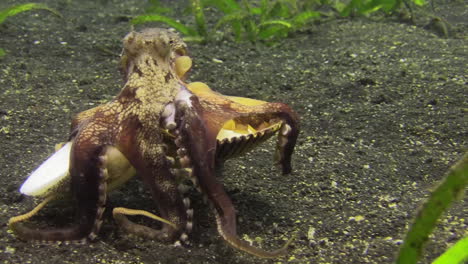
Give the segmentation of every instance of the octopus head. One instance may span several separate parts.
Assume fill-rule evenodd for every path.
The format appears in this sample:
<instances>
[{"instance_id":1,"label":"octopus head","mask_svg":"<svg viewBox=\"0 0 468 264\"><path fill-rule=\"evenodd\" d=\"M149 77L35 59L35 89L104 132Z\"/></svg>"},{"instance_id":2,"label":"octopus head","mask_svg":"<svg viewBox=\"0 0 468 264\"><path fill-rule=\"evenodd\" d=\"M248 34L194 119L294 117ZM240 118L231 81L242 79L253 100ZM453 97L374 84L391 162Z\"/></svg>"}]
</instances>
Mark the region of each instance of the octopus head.
<instances>
[{"instance_id":1,"label":"octopus head","mask_svg":"<svg viewBox=\"0 0 468 264\"><path fill-rule=\"evenodd\" d=\"M127 34L123 41L124 48L123 55L136 56L140 54L149 54L161 57L168 57L186 55L186 45L181 38L178 33L171 29L149 28L139 32L133 31Z\"/></svg>"},{"instance_id":2,"label":"octopus head","mask_svg":"<svg viewBox=\"0 0 468 264\"><path fill-rule=\"evenodd\" d=\"M125 79L128 75L128 74L132 72L133 66L139 62L143 62L148 59L152 59L158 61L162 64L167 63L172 66L176 59L187 54L187 46L186 44L175 30L171 29L153 28L148 28L141 31L132 31L125 36L123 40L123 49L121 57L121 71Z\"/></svg>"}]
</instances>

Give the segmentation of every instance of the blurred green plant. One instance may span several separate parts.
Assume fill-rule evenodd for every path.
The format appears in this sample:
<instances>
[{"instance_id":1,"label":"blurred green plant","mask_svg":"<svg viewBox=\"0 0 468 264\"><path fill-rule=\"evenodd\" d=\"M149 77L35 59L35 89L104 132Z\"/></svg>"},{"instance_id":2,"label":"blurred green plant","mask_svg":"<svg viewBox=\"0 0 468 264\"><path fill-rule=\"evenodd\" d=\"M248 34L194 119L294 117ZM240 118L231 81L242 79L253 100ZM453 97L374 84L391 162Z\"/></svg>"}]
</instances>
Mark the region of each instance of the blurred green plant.
<instances>
[{"instance_id":1,"label":"blurred green plant","mask_svg":"<svg viewBox=\"0 0 468 264\"><path fill-rule=\"evenodd\" d=\"M261 0L258 2L243 0L239 3L234 0L205 0L207 6L213 6L220 10L224 15L218 22L215 27L215 30L226 24L230 26L235 36L235 39L239 41L245 39L254 42L258 40L276 40L282 38L287 37L289 33L296 31L303 27L308 21L319 18L322 14L317 11L304 9L304 4L311 2L309 1L304 1L288 0Z\"/></svg>"},{"instance_id":2,"label":"blurred green plant","mask_svg":"<svg viewBox=\"0 0 468 264\"><path fill-rule=\"evenodd\" d=\"M407 234L399 253L396 264L410 264L417 263L423 248L424 243L427 241L431 232L444 211L448 209L451 204L456 200L461 198L465 189L468 184L468 151L457 163L450 168L446 176L437 188L433 191L428 199L418 213L416 218L410 228ZM455 264L462 263L468 259L468 250L466 250L468 243L468 237L465 237L449 249L437 259L433 264L440 264L451 263Z\"/></svg>"},{"instance_id":3,"label":"blurred green plant","mask_svg":"<svg viewBox=\"0 0 468 264\"><path fill-rule=\"evenodd\" d=\"M132 25L150 22L162 22L176 29L186 36L186 40L192 40L205 41L210 38L206 23L204 12L204 6L210 6L216 8L224 14L214 28L215 30L226 24L230 26L234 34L236 41L249 40L253 42L260 40L274 40L285 37L291 32L299 29L305 25L311 19L320 17L320 12L310 10L302 11L306 3L309 5L317 0L309 1L299 1L304 4L298 4L296 0L262 0L256 4L250 1L244 0L239 3L234 0L190 0L191 7L191 11L194 17L195 27L191 27L183 24L172 18L156 13L152 13L138 16L131 20ZM155 4L159 5L156 0Z\"/></svg>"},{"instance_id":4,"label":"blurred green plant","mask_svg":"<svg viewBox=\"0 0 468 264\"><path fill-rule=\"evenodd\" d=\"M347 17L348 16L357 14L362 15L368 15L377 11L384 11L385 13L389 13L397 10L401 8L404 3L409 8L411 2L418 6L422 6L426 4L426 0L352 0L347 4L345 4L344 1L338 1L334 6L337 10L341 16Z\"/></svg>"},{"instance_id":5,"label":"blurred green plant","mask_svg":"<svg viewBox=\"0 0 468 264\"><path fill-rule=\"evenodd\" d=\"M173 10L170 8L163 6L160 2L160 0L148 0L148 4L149 4L146 10L145 9L146 13L151 14L151 13L156 14L158 13L163 14L168 14L172 13Z\"/></svg>"},{"instance_id":6,"label":"blurred green plant","mask_svg":"<svg viewBox=\"0 0 468 264\"><path fill-rule=\"evenodd\" d=\"M466 263L468 260L468 236L460 240L446 251L432 263L435 264L442 264L453 263L457 264Z\"/></svg>"},{"instance_id":7,"label":"blurred green plant","mask_svg":"<svg viewBox=\"0 0 468 264\"><path fill-rule=\"evenodd\" d=\"M38 3L25 3L27 4L22 4L9 7L0 11L0 24L2 24L7 18L26 11L33 10L37 10L39 9L46 10L60 17L62 17L62 15L56 10L48 7L47 5ZM4 56L6 54L5 50L4 50L0 48L0 57Z\"/></svg>"},{"instance_id":8,"label":"blurred green plant","mask_svg":"<svg viewBox=\"0 0 468 264\"><path fill-rule=\"evenodd\" d=\"M367 15L379 11L387 13L396 11L404 5L409 9L411 3L420 6L426 4L426 0L305 0L204 0L189 0L191 6L190 11L194 18L195 26L189 26L163 14L168 13L172 10L162 6L159 0L151 0L146 14L138 16L131 20L132 25L150 22L162 22L182 33L187 41L206 41L211 39L213 31L224 27L228 27L237 41L248 40L252 42L260 41L271 42L286 37L291 33L304 28L310 21L327 17L338 15L345 17L357 15ZM211 32L208 30L204 12L204 7L213 7L215 11L223 13ZM316 11L333 9L333 12Z\"/></svg>"},{"instance_id":9,"label":"blurred green plant","mask_svg":"<svg viewBox=\"0 0 468 264\"><path fill-rule=\"evenodd\" d=\"M202 42L208 40L208 34L206 28L205 15L204 17L203 6L201 0L190 0L192 14L193 14L196 26L194 27L189 26L185 25L170 17L161 14L161 10L168 10L168 8L162 7L158 0L152 0L152 6L148 14L140 15L134 18L130 22L134 25L141 24L149 22L160 22L164 23L182 33L185 37L184 39L187 41L197 41Z\"/></svg>"}]
</instances>

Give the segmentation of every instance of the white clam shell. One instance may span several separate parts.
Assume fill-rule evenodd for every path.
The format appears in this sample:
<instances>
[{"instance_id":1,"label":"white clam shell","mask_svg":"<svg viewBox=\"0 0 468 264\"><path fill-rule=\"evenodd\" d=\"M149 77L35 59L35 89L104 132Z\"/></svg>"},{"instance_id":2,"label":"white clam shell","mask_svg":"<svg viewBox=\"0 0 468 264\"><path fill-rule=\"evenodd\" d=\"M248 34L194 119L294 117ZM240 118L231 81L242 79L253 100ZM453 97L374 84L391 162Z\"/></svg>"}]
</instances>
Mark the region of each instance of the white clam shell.
<instances>
[{"instance_id":1,"label":"white clam shell","mask_svg":"<svg viewBox=\"0 0 468 264\"><path fill-rule=\"evenodd\" d=\"M22 185L20 189L20 192L26 195L31 196L43 196L47 194L51 189L55 189L64 180L69 176L70 154L72 145L72 142L67 142L64 146L52 155L35 170L31 174Z\"/></svg>"}]
</instances>

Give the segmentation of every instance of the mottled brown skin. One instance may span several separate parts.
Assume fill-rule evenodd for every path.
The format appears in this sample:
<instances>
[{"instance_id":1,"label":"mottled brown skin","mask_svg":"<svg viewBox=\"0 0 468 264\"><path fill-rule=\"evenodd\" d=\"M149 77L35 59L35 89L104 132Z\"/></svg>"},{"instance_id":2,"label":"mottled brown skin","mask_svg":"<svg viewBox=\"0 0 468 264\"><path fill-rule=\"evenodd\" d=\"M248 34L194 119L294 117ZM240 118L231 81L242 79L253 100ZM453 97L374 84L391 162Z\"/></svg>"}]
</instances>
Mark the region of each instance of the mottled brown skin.
<instances>
[{"instance_id":1,"label":"mottled brown skin","mask_svg":"<svg viewBox=\"0 0 468 264\"><path fill-rule=\"evenodd\" d=\"M23 237L41 240L80 240L95 237L100 227L106 199L106 175L104 153L107 146L115 146L122 152L136 169L144 182L150 189L162 217L176 224L177 230L165 224L157 237L162 240L173 240L185 228L186 210L177 189L177 184L170 170L170 166L166 160L163 128L160 125L161 113L165 105L173 101L180 88L180 81L176 77L173 66L175 57L185 53L185 45L180 40L177 34L165 30L151 29L140 33L132 32L124 40L124 49L122 61L124 65L126 83L120 94L111 102L81 114L73 121L71 163L70 173L72 178L71 187L73 195L77 203L78 224L71 228L52 230L29 230L19 229Z\"/></svg>"},{"instance_id":2,"label":"mottled brown skin","mask_svg":"<svg viewBox=\"0 0 468 264\"><path fill-rule=\"evenodd\" d=\"M72 192L77 208L77 222L73 227L48 230L33 229L16 223L13 231L23 239L62 241L94 239L99 231L105 206L108 174L106 152L109 147L116 147L127 159L150 190L158 208L159 215L174 225L165 224L158 230L132 223L125 216L113 214L117 221L125 230L143 236L164 241L186 241L191 228L193 211L187 198L183 198L178 188L181 178L190 178L214 205L219 233L231 246L260 257L277 257L286 253L286 246L276 251L266 251L252 246L238 237L236 230L236 216L234 207L223 186L215 176L216 169L222 166L223 161L246 152L278 131L277 159L285 174L291 171L291 157L298 134L298 117L287 105L279 103L247 103L207 90L199 89L194 83L188 84L182 80L185 72L177 74L175 65L177 58L186 55L186 45L174 31L159 29L147 29L140 32L131 32L125 38L122 59L122 71L126 84L118 96L108 103L78 114L72 123L72 132L70 138L73 142L70 171ZM249 125L258 131L250 134L227 138L217 138L218 134L228 120L234 120L237 125Z\"/></svg>"}]
</instances>

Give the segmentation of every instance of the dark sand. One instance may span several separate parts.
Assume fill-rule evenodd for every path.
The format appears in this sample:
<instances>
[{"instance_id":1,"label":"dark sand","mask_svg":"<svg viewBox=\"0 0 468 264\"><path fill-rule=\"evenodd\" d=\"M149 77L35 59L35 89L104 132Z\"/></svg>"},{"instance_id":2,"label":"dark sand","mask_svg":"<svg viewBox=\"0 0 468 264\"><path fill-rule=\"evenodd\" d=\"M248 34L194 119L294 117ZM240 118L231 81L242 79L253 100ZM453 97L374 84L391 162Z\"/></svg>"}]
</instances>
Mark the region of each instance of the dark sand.
<instances>
[{"instance_id":1,"label":"dark sand","mask_svg":"<svg viewBox=\"0 0 468 264\"><path fill-rule=\"evenodd\" d=\"M54 145L67 139L70 120L74 114L109 100L121 90L122 82L117 67L122 38L130 29L127 17L144 13L144 1L82 1L49 0L43 1L63 14L62 20L44 11L24 13L8 19L0 28L0 46L8 52L0 61L0 263L323 263L391 263L417 209L447 170L466 151L467 129L467 7L463 1L446 1L436 5L438 13L452 23L453 37L445 39L422 27L430 19L420 15L417 26L402 23L393 18L337 20L313 26L270 47L226 40L203 45L188 43L195 64L190 80L207 82L212 88L226 94L287 103L300 114L302 129L293 159L293 173L284 177L272 164L273 140L249 154L226 164L223 181L238 210L239 233L263 248L275 249L297 231L298 236L287 257L275 260L263 260L230 248L216 232L214 216L198 194L193 195L196 222L191 247L183 248L128 236L117 228L108 211L97 242L84 245L39 244L20 241L8 229L6 223L10 217L27 212L38 202L19 194L18 188L30 172L53 152ZM423 254L423 263L428 263L456 241L466 235L468 211L466 195L440 221ZM137 179L110 196L109 207L125 206L154 210L152 200ZM62 226L72 223L72 210L67 203L59 203L44 210L31 224L42 226L46 223ZM2 0L0 8L27 1ZM179 17L183 21L190 21L190 17Z\"/></svg>"}]
</instances>

